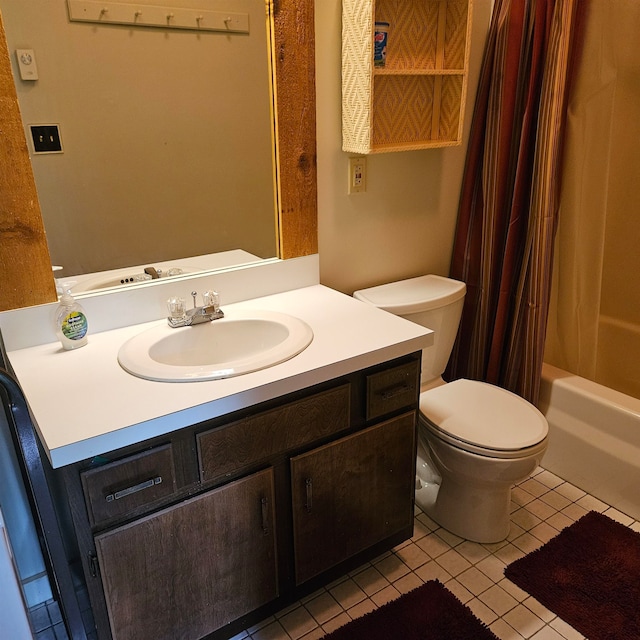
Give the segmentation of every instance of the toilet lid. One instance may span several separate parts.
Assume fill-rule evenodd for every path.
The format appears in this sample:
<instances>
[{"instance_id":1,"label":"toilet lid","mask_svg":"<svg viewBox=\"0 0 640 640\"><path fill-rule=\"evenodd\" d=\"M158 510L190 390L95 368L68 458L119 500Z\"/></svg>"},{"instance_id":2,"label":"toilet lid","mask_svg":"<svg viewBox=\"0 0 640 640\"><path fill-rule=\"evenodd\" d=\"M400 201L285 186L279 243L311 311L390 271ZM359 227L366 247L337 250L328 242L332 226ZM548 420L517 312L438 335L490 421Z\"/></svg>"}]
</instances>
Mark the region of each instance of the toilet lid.
<instances>
[{"instance_id":1,"label":"toilet lid","mask_svg":"<svg viewBox=\"0 0 640 640\"><path fill-rule=\"evenodd\" d=\"M460 379L422 393L420 397L420 409L422 413L437 430L458 440L485 449L497 451L514 451L538 445L548 434L548 425L546 419L539 410L519 396L499 387L478 381Z\"/></svg>"}]
</instances>

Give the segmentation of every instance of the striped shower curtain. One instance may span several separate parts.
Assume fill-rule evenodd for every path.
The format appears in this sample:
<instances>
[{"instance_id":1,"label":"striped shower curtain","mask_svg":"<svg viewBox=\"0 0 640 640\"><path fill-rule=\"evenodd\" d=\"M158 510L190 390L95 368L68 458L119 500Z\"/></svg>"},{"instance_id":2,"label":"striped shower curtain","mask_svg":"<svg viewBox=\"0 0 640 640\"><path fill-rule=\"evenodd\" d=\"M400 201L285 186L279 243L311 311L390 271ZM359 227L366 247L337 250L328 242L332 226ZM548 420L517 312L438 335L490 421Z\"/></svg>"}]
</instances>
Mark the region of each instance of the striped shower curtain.
<instances>
[{"instance_id":1,"label":"striped shower curtain","mask_svg":"<svg viewBox=\"0 0 640 640\"><path fill-rule=\"evenodd\" d=\"M450 273L451 277L467 282L467 292L461 326L447 372L448 380L463 377L487 381L508 389L535 403L538 396L544 346L558 203L558 183L573 37L579 0L496 0L480 77L464 175Z\"/></svg>"}]
</instances>

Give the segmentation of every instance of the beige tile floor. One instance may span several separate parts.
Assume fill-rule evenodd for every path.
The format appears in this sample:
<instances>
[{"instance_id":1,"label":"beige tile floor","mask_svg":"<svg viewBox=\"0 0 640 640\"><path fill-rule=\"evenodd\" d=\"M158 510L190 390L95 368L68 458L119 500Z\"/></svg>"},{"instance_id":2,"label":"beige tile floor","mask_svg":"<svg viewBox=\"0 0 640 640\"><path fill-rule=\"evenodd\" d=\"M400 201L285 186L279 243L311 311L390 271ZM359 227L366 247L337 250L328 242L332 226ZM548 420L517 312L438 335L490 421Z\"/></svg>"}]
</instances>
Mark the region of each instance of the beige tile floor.
<instances>
[{"instance_id":1,"label":"beige tile floor","mask_svg":"<svg viewBox=\"0 0 640 640\"><path fill-rule=\"evenodd\" d=\"M496 544L480 544L467 541L447 532L418 510L415 516L414 538L256 626L237 635L233 640L318 640L327 633L405 593L431 579L438 579L463 602L502 640L578 640L584 637L505 578L502 573L506 565L540 546L590 510L596 510L640 532L640 523L539 467L532 476L515 487L512 493L512 526L507 540Z\"/></svg>"}]
</instances>

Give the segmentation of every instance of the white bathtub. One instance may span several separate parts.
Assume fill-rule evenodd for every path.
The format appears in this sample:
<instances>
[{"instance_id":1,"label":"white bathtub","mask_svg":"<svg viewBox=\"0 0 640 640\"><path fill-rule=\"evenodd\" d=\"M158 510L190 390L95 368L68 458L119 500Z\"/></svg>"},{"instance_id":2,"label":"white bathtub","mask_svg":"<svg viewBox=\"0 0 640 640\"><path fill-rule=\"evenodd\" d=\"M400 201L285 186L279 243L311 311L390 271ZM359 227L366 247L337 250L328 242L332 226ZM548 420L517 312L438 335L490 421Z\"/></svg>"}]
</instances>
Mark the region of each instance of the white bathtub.
<instances>
[{"instance_id":1,"label":"white bathtub","mask_svg":"<svg viewBox=\"0 0 640 640\"><path fill-rule=\"evenodd\" d=\"M550 428L548 449L541 466L635 519L640 519L640 400L603 386L549 365L544 364L538 408L547 416Z\"/></svg>"}]
</instances>

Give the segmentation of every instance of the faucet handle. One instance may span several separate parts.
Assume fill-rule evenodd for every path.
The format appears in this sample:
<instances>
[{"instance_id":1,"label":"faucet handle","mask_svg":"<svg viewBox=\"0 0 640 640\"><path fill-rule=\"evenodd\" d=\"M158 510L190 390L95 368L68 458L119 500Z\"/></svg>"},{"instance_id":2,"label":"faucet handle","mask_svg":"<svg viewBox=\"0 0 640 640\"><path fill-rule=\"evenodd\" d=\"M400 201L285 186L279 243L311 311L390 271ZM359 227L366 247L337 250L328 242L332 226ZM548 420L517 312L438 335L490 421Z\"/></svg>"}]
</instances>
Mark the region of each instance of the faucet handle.
<instances>
[{"instance_id":1,"label":"faucet handle","mask_svg":"<svg viewBox=\"0 0 640 640\"><path fill-rule=\"evenodd\" d=\"M216 313L219 309L219 295L216 291L210 290L203 294L203 301L205 307L213 306Z\"/></svg>"},{"instance_id":2,"label":"faucet handle","mask_svg":"<svg viewBox=\"0 0 640 640\"><path fill-rule=\"evenodd\" d=\"M168 299L167 304L170 317L174 319L180 319L184 317L186 312L186 307L184 299L179 297L173 297Z\"/></svg>"}]
</instances>

